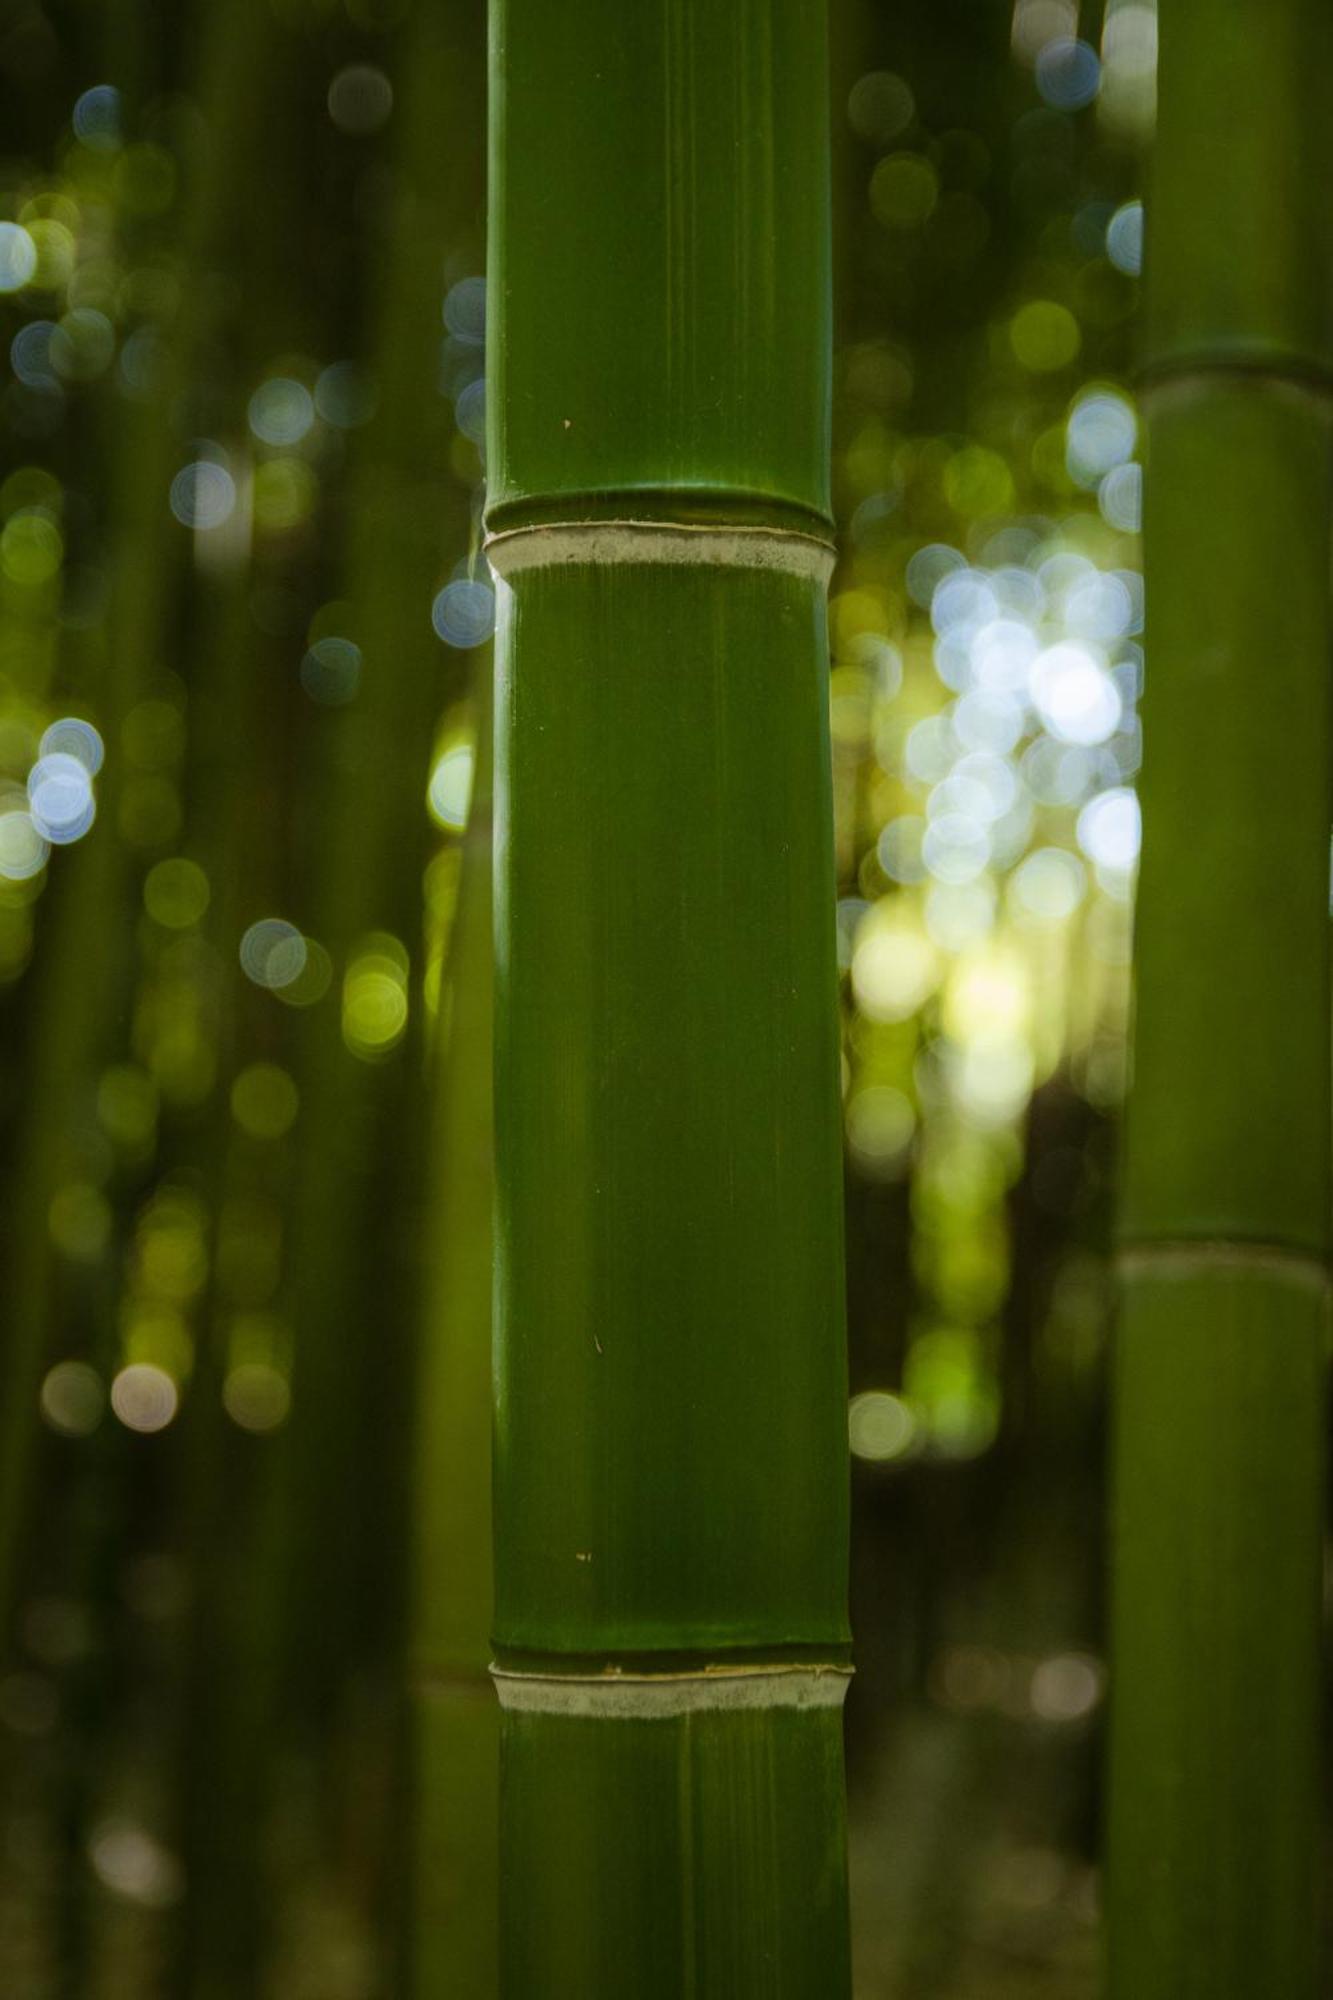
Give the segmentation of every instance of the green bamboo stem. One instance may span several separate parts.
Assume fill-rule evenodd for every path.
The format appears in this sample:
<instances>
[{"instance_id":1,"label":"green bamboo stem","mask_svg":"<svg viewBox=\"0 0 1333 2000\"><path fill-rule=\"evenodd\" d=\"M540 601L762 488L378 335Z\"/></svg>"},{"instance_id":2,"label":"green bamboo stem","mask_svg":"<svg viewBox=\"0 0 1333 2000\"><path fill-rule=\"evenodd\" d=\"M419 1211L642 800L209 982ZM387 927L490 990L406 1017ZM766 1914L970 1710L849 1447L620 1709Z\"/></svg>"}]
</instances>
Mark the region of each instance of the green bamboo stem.
<instances>
[{"instance_id":1,"label":"green bamboo stem","mask_svg":"<svg viewBox=\"0 0 1333 2000\"><path fill-rule=\"evenodd\" d=\"M489 551L499 575L496 788L496 1638L502 1706L501 1987L510 2000L579 1995L835 1996L848 1990L840 1716L846 1653L845 1390L824 606L828 559L828 150L824 10L801 0L662 0L628 11L615 0L551 11L534 0L493 0Z\"/></svg>"},{"instance_id":2,"label":"green bamboo stem","mask_svg":"<svg viewBox=\"0 0 1333 2000\"><path fill-rule=\"evenodd\" d=\"M417 1495L412 1663L415 1808L412 1931L412 1991L424 2000L452 1992L493 2000L498 1982L498 1716L488 1673L493 1596L491 1576L490 1419L493 1167L491 805L491 656L488 648L479 671L479 722L474 783L435 1059L434 1116L427 1165L428 1242L416 1439Z\"/></svg>"},{"instance_id":3,"label":"green bamboo stem","mask_svg":"<svg viewBox=\"0 0 1333 2000\"><path fill-rule=\"evenodd\" d=\"M1317 1904L1323 1384L1329 1218L1328 836L1330 823L1327 190L1331 123L1321 102L1330 20L1315 0L1231 0L1223 7L1168 0L1161 10L1160 125L1149 212L1146 562L1150 628L1142 795L1144 839L1137 917L1137 1016L1121 1217L1123 1296L1116 1383L1114 1666L1109 1839L1110 1987L1114 2000L1252 2000L1263 1993L1308 2000L1318 1991ZM1246 107L1235 121L1219 114L1234 93Z\"/></svg>"},{"instance_id":4,"label":"green bamboo stem","mask_svg":"<svg viewBox=\"0 0 1333 2000\"><path fill-rule=\"evenodd\" d=\"M184 1649L177 1799L187 1888L178 1912L168 1990L182 2000L243 1999L259 1990L272 1923L263 1830L270 1805L277 1740L279 1634L284 1630L288 1494L277 1474L283 1439L246 1435L224 1410L228 1314L217 1284L215 1274L201 1303L189 1393L180 1424L178 1504L192 1589ZM226 1199L272 1193L286 1175L254 1162L255 1142L237 1142L227 1089L245 1060L259 1010L272 1008L270 996L243 990L235 947L253 907L273 907L267 888L276 870L267 821L252 810L255 791L277 792L278 739L271 704L281 685L281 650L255 631L249 602L253 573L248 558L194 600L198 637L191 663L204 756L196 766L191 790L192 844L215 887L206 919L211 941L227 971L217 1021L218 1086L189 1147L216 1222Z\"/></svg>"},{"instance_id":5,"label":"green bamboo stem","mask_svg":"<svg viewBox=\"0 0 1333 2000\"><path fill-rule=\"evenodd\" d=\"M176 1499L192 1593L182 1652L176 1802L187 1889L174 1920L164 1988L184 2000L255 1994L261 1987L272 1918L266 1831L277 1742L279 1635L283 1631L286 1492L279 1478L283 1439L248 1435L233 1422L224 1405L230 1309L217 1253L218 1224L227 1203L285 1192L281 1142L239 1139L230 1106L230 1086L249 1056L273 1049L273 1000L244 981L237 958L239 940L256 915L282 906L282 850L257 802L283 796L286 647L257 628L251 608L256 572L249 542L223 548L193 581L188 607L187 845L209 879L211 894L201 928L220 971L213 997L216 1079L209 1098L177 1141L187 1169L207 1200L214 1230L209 1280L196 1309L194 1365L180 1422ZM229 437L241 436L250 387L272 353L310 333L305 303L282 288L279 271L300 215L292 88L302 52L262 0L248 0L227 18L228 66L241 89L214 138L234 191L195 282L206 293L217 268L233 267L243 235L254 296L213 316L211 349L196 352L188 386L195 403L215 410ZM235 177L237 151L271 193L260 219L247 209L248 176Z\"/></svg>"},{"instance_id":6,"label":"green bamboo stem","mask_svg":"<svg viewBox=\"0 0 1333 2000\"><path fill-rule=\"evenodd\" d=\"M293 1207L293 1268L298 1286L294 1426L304 1529L295 1555L292 1635L301 1710L317 1714L329 1705L350 1657L382 1659L386 1614L400 1640L405 1576L394 1554L402 1542L409 1495L402 1479L419 1229L424 1047L418 957L428 827L424 804L434 726L447 694L448 657L430 626L430 590L466 550L471 523L471 492L445 472L454 417L438 386L446 258L480 257L484 96L484 16L478 0L418 9L403 44L400 139L394 221L379 278L373 363L379 400L376 415L356 442L344 579L363 665L356 699L315 718L317 859L307 921L342 977L367 933L390 933L412 956L411 1008L405 1037L384 1059L369 1064L344 1045L337 988L300 1023L303 1171ZM367 1447L379 1454L381 1504L346 1480L346 1466ZM314 1624L331 1636L323 1659L312 1663L305 1636Z\"/></svg>"}]
</instances>

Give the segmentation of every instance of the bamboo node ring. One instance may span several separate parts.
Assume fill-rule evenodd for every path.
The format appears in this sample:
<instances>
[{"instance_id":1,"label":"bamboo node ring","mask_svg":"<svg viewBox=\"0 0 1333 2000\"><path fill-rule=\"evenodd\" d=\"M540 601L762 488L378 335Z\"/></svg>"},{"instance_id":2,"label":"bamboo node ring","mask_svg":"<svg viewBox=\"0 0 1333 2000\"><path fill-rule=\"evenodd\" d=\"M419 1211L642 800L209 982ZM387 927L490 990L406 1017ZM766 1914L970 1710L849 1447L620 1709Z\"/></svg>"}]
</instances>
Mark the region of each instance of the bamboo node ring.
<instances>
[{"instance_id":1,"label":"bamboo node ring","mask_svg":"<svg viewBox=\"0 0 1333 2000\"><path fill-rule=\"evenodd\" d=\"M599 566L641 564L759 570L787 574L826 586L837 555L832 545L818 536L791 529L753 525L693 524L659 521L599 520L525 525L488 535L483 548L493 570L506 580L526 570L571 565Z\"/></svg>"},{"instance_id":2,"label":"bamboo node ring","mask_svg":"<svg viewBox=\"0 0 1333 2000\"><path fill-rule=\"evenodd\" d=\"M611 1670L588 1675L529 1673L493 1666L491 1670L501 1708L509 1712L559 1715L578 1718L617 1719L669 1718L693 1713L753 1710L841 1708L852 1671L847 1665L776 1665L712 1666L697 1670L652 1672Z\"/></svg>"},{"instance_id":3,"label":"bamboo node ring","mask_svg":"<svg viewBox=\"0 0 1333 2000\"><path fill-rule=\"evenodd\" d=\"M1231 1273L1275 1277L1318 1292L1328 1291L1331 1275L1327 1261L1318 1254L1277 1244L1233 1242L1202 1239L1128 1245L1115 1258L1116 1273L1122 1278L1155 1276L1168 1279Z\"/></svg>"}]
</instances>

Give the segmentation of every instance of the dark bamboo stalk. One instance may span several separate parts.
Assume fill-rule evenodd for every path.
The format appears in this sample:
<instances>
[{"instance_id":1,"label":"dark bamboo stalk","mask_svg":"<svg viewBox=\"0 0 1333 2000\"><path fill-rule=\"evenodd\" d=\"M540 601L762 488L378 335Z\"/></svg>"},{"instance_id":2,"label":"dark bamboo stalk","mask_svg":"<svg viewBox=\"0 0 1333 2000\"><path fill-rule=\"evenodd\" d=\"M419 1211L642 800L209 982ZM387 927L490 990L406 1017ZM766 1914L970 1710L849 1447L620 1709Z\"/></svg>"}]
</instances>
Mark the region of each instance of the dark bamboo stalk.
<instances>
[{"instance_id":1,"label":"dark bamboo stalk","mask_svg":"<svg viewBox=\"0 0 1333 2000\"><path fill-rule=\"evenodd\" d=\"M1323 1379L1330 1218L1328 884L1330 773L1328 537L1330 353L1327 237L1329 12L1311 0L1230 0L1223 6L1166 0L1161 11L1160 122L1149 204L1146 552L1149 640L1142 795L1144 835L1136 930L1137 1010L1121 1216L1123 1296L1116 1383L1113 1724L1109 1837L1111 1991L1117 2000L1253 2000L1269 1993L1307 2000L1317 1992Z\"/></svg>"},{"instance_id":2,"label":"dark bamboo stalk","mask_svg":"<svg viewBox=\"0 0 1333 2000\"><path fill-rule=\"evenodd\" d=\"M354 444L344 582L362 665L355 699L315 717L313 884L307 921L343 982L375 932L396 939L410 965L406 1032L380 1049L347 1046L337 989L302 1022L303 1171L291 1219L298 1313L293 1436L302 1501L302 1528L295 1554L292 1637L301 1709L313 1717L329 1709L350 1659L383 1661L387 1624L400 1644L406 1575L400 1558L409 1501L405 1477L424 1137L420 939L428 825L424 805L434 727L447 695L462 692L464 670L431 630L431 592L468 547L473 504L469 485L447 472L454 417L440 386L441 311L449 259L480 259L484 104L483 16L478 0L418 9L403 42L396 200L377 287L372 360L379 407ZM364 1447L375 1455L378 1475L368 1491L349 1486L345 1467ZM304 1636L314 1622L330 1636L324 1658L312 1662Z\"/></svg>"}]
</instances>

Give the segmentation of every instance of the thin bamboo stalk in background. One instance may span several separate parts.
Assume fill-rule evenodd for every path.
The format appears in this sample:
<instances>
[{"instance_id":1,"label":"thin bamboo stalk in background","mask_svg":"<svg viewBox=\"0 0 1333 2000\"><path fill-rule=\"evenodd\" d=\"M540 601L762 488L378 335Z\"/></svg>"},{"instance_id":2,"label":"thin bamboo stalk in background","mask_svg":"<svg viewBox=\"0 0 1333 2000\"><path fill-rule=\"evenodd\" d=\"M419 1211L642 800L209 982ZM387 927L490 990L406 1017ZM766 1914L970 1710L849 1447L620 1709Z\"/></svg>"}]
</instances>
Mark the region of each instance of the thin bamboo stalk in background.
<instances>
[{"instance_id":1,"label":"thin bamboo stalk in background","mask_svg":"<svg viewBox=\"0 0 1333 2000\"><path fill-rule=\"evenodd\" d=\"M273 1000L242 978L238 948L248 923L280 903L284 857L271 806L283 796L287 645L255 620L255 529L248 521L193 580L188 621L187 843L212 888L201 927L211 960L214 1084L181 1145L188 1173L205 1200L213 1252L197 1312L194 1368L179 1431L178 1496L191 1593L184 1648L177 1782L185 1889L175 1927L168 1990L186 2000L259 1993L273 1921L267 1828L275 1779L280 1649L285 1597L278 1437L252 1434L235 1422L224 1401L234 1303L228 1295L228 1259L220 1253L227 1210L286 1194L286 1135L256 1140L237 1128L232 1088L257 1050L273 1051ZM304 47L260 0L230 9L226 31L245 51L232 56L248 80L244 102L250 129L227 133L273 192L260 219L235 202L217 251L219 269L234 268L243 244L255 295L215 319L211 351L190 385L193 408L209 408L239 445L238 478L246 486L249 454L243 428L250 391L272 353L302 345L312 332L309 294L283 289L280 275L302 211L295 105ZM270 556L268 575L283 574L281 559Z\"/></svg>"},{"instance_id":2,"label":"thin bamboo stalk in background","mask_svg":"<svg viewBox=\"0 0 1333 2000\"><path fill-rule=\"evenodd\" d=\"M1113 2000L1310 1999L1317 1991L1323 1383L1329 1237L1329 442L1328 77L1330 17L1318 0L1162 0L1158 139L1149 200L1146 563L1149 625L1134 1071L1121 1213L1123 1301L1117 1360L1109 1912Z\"/></svg>"},{"instance_id":3,"label":"thin bamboo stalk in background","mask_svg":"<svg viewBox=\"0 0 1333 2000\"><path fill-rule=\"evenodd\" d=\"M849 1991L840 1709L846 1662L846 1410L824 605L828 561L828 147L824 8L798 0L659 0L628 10L617 0L496 0L492 8L489 551L500 576L496 735L496 1643L503 1710L501 1985L506 1996L840 1995Z\"/></svg>"},{"instance_id":4,"label":"thin bamboo stalk in background","mask_svg":"<svg viewBox=\"0 0 1333 2000\"><path fill-rule=\"evenodd\" d=\"M415 1595L412 1642L414 1826L411 1990L423 2000L452 1991L491 2000L497 1991L499 1723L489 1674L492 1607L490 1429L493 1171L491 805L491 653L485 650L478 671L475 777L437 1033L433 1127L426 1165L428 1240L416 1426Z\"/></svg>"},{"instance_id":5,"label":"thin bamboo stalk in background","mask_svg":"<svg viewBox=\"0 0 1333 2000\"><path fill-rule=\"evenodd\" d=\"M215 1246L211 1278L200 1307L189 1395L180 1425L179 1506L191 1591L183 1671L178 1779L185 1890L177 1921L171 1991L185 2000L225 1994L232 2000L259 1993L271 1924L266 1828L274 1784L284 1580L274 1554L284 1548L276 1465L281 1439L248 1433L233 1421L224 1404L229 1320ZM248 552L196 599L199 636L191 663L213 767L191 785L194 845L216 886L207 917L222 976L218 1005L218 1082L195 1141L197 1182L207 1191L214 1230L228 1200L256 1200L265 1183L287 1178L272 1157L260 1167L253 1154L281 1155L282 1141L249 1142L234 1129L230 1087L246 1061L254 1001L272 1006L269 996L243 993L235 958L246 910L275 868L266 820L251 809L255 793L271 789L278 756L271 703L281 683L281 649L255 630L249 607L253 576Z\"/></svg>"},{"instance_id":6,"label":"thin bamboo stalk in background","mask_svg":"<svg viewBox=\"0 0 1333 2000\"><path fill-rule=\"evenodd\" d=\"M448 467L453 416L441 389L442 304L449 263L481 261L485 24L479 0L445 7L419 6L403 40L396 189L374 317L377 412L355 443L344 584L361 661L356 698L317 717L319 756L307 839L313 875L307 926L331 957L336 981L354 991L358 956L395 940L409 966L406 1031L376 1047L347 1044L337 988L301 1022L302 1172L293 1207L291 1262L298 1290L293 1439L302 1515L294 1554L291 1632L296 1711L314 1719L335 1704L349 1665L383 1658L386 1622L401 1641L405 1571L407 1401L413 1349L424 1117L420 941L428 825L424 805L434 727L448 696L451 660L431 628L431 588L466 551L472 523L472 492ZM348 1480L347 1468L365 1447L378 1468L369 1488ZM306 1635L315 1626L328 1637L320 1658L312 1661Z\"/></svg>"}]
</instances>

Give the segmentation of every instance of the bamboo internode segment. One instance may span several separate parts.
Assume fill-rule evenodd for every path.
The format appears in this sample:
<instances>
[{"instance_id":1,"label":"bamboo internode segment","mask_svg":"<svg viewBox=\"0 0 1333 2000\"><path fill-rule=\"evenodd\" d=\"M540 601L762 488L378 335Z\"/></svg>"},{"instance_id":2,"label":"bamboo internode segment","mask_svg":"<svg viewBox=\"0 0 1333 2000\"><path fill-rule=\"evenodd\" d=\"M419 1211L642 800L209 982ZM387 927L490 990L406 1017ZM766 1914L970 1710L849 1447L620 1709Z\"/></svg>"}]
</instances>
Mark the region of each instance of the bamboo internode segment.
<instances>
[{"instance_id":1,"label":"bamboo internode segment","mask_svg":"<svg viewBox=\"0 0 1333 2000\"><path fill-rule=\"evenodd\" d=\"M818 1658L846 1645L846 1393L841 1297L840 1165L823 583L787 572L696 564L567 562L521 572L498 594L497 935L496 1645L502 1652L616 1656L808 1649Z\"/></svg>"},{"instance_id":2,"label":"bamboo internode segment","mask_svg":"<svg viewBox=\"0 0 1333 2000\"><path fill-rule=\"evenodd\" d=\"M683 2000L776 2000L844 2000L851 1987L839 1826L844 1812L840 1711L821 1709L741 1709L619 1719L507 1711L504 1715L506 1850L502 1936L504 1994L525 2000Z\"/></svg>"},{"instance_id":3,"label":"bamboo internode segment","mask_svg":"<svg viewBox=\"0 0 1333 2000\"><path fill-rule=\"evenodd\" d=\"M1327 1300L1308 1286L1226 1269L1197 1277L1138 1277L1126 1288L1116 1355L1115 1583L1108 1901L1111 2000L1259 2000L1313 2000L1323 1989L1318 1975L1321 1653L1321 1513Z\"/></svg>"},{"instance_id":4,"label":"bamboo internode segment","mask_svg":"<svg viewBox=\"0 0 1333 2000\"><path fill-rule=\"evenodd\" d=\"M1120 1236L1128 1244L1193 1241L1273 1244L1325 1260L1330 1226L1328 907L1330 799L1328 512L1331 431L1327 409L1259 377L1220 371L1187 400L1167 396L1148 405L1145 486L1145 569L1148 616L1141 795L1144 831L1135 927L1136 1004L1132 1090L1126 1112Z\"/></svg>"},{"instance_id":5,"label":"bamboo internode segment","mask_svg":"<svg viewBox=\"0 0 1333 2000\"><path fill-rule=\"evenodd\" d=\"M1329 1055L1330 606L1328 580L1331 362L1327 192L1333 166L1333 126L1323 102L1333 20L1325 0L1162 0L1156 154L1149 203L1144 540L1147 616L1141 866L1136 909L1136 1012L1120 1223L1122 1304L1115 1363L1114 1582L1108 1884L1111 2000L1315 1999L1318 1977L1321 1548L1330 1202Z\"/></svg>"},{"instance_id":6,"label":"bamboo internode segment","mask_svg":"<svg viewBox=\"0 0 1333 2000\"><path fill-rule=\"evenodd\" d=\"M777 1664L771 1666L715 1667L706 1671L642 1673L620 1671L595 1675L526 1673L497 1667L491 1670L502 1709L517 1712L624 1720L752 1710L841 1708L851 1676L850 1668L838 1665L804 1666Z\"/></svg>"},{"instance_id":7,"label":"bamboo internode segment","mask_svg":"<svg viewBox=\"0 0 1333 2000\"><path fill-rule=\"evenodd\" d=\"M562 564L670 564L775 571L827 585L837 554L831 543L809 534L745 524L711 525L665 521L604 520L529 525L488 535L484 550L494 572L508 581L524 571Z\"/></svg>"},{"instance_id":8,"label":"bamboo internode segment","mask_svg":"<svg viewBox=\"0 0 1333 2000\"><path fill-rule=\"evenodd\" d=\"M1326 105L1318 100L1333 65L1333 15L1319 0L1162 0L1157 78L1159 113L1154 142L1148 241L1145 357L1150 370L1252 365L1265 372L1327 375L1333 360L1327 279L1329 239L1328 192L1333 139Z\"/></svg>"},{"instance_id":9,"label":"bamboo internode segment","mask_svg":"<svg viewBox=\"0 0 1333 2000\"><path fill-rule=\"evenodd\" d=\"M535 495L626 493L677 488L756 497L829 515L831 309L826 11L812 0L569 0L492 0L489 300L494 337L487 365L489 518Z\"/></svg>"}]
</instances>

